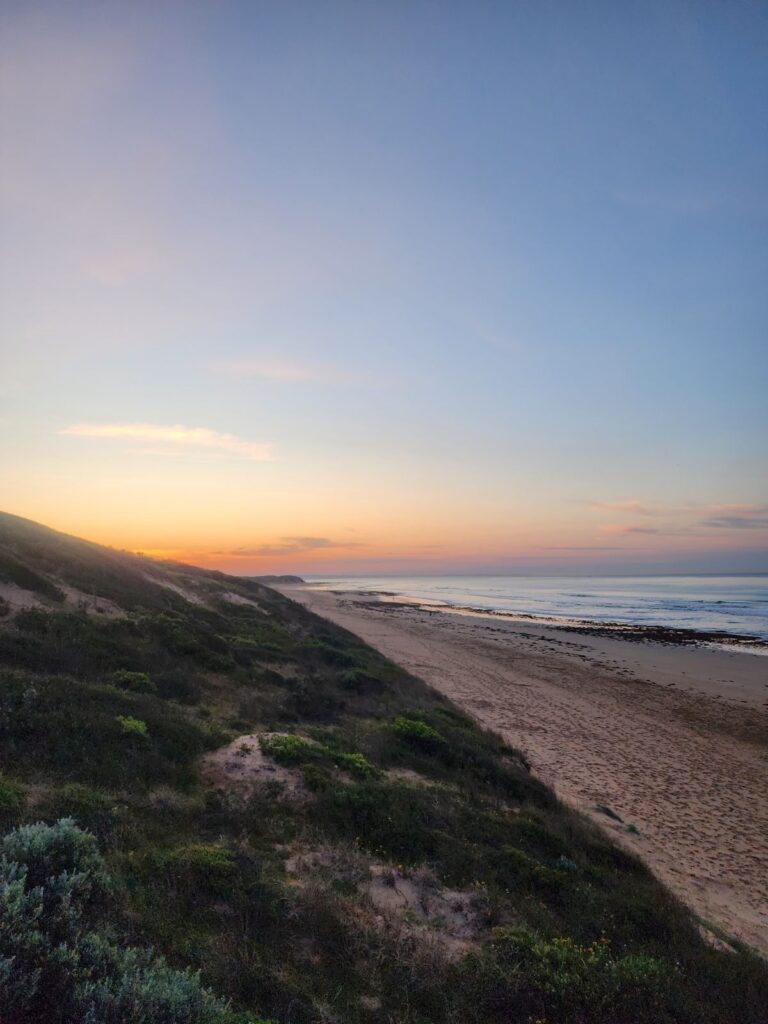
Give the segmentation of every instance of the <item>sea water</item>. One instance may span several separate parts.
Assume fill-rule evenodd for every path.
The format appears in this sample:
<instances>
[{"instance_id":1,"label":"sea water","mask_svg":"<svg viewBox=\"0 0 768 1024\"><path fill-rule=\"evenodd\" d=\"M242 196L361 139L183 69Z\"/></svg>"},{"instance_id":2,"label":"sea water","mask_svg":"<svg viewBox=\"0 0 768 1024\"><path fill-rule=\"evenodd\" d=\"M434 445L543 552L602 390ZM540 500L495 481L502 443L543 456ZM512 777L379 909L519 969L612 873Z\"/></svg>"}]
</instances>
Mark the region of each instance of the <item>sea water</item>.
<instances>
[{"instance_id":1,"label":"sea water","mask_svg":"<svg viewBox=\"0 0 768 1024\"><path fill-rule=\"evenodd\" d=\"M456 606L567 621L606 622L656 626L753 636L768 641L768 575L716 576L583 576L576 577L485 576L339 576L307 577L308 582L325 589L383 592L427 604Z\"/></svg>"}]
</instances>

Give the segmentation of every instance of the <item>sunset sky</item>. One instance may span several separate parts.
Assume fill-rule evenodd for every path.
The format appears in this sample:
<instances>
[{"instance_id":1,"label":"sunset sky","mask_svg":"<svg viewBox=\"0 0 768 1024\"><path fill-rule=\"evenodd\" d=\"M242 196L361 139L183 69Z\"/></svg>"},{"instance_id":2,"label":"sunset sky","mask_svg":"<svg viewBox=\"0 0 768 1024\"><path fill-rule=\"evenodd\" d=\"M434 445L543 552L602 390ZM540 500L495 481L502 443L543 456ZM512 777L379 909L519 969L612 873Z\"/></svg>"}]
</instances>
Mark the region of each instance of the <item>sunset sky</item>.
<instances>
[{"instance_id":1,"label":"sunset sky","mask_svg":"<svg viewBox=\"0 0 768 1024\"><path fill-rule=\"evenodd\" d=\"M768 571L768 4L753 2L330 2L5 2L0 13L0 209L0 508L100 542L238 572L645 571Z\"/></svg>"}]
</instances>

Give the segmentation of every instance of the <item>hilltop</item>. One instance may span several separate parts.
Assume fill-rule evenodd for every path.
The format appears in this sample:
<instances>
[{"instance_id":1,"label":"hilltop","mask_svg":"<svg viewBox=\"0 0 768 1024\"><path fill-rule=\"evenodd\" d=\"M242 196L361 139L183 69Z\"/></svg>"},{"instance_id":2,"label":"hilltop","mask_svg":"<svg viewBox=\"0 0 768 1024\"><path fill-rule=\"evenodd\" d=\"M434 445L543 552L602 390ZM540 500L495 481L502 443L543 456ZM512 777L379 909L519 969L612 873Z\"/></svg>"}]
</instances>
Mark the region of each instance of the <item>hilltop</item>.
<instances>
[{"instance_id":1,"label":"hilltop","mask_svg":"<svg viewBox=\"0 0 768 1024\"><path fill-rule=\"evenodd\" d=\"M531 774L523 757L421 682L355 638L273 590L265 583L109 549L0 513L0 848L6 908L0 912L0 998L4 1023L118 1021L217 1024L339 1022L381 1024L531 1024L640 1024L764 1024L768 979L764 962L744 948L705 940L698 922L633 858L563 804Z\"/></svg>"}]
</instances>

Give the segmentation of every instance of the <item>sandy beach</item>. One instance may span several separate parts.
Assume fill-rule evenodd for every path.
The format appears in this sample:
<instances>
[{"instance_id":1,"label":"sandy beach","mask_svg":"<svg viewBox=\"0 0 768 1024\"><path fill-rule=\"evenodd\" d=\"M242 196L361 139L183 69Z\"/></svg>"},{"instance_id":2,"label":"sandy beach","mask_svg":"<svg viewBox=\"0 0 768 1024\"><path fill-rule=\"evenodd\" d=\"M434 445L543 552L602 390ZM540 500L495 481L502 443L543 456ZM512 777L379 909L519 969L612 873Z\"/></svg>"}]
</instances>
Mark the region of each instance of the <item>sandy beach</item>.
<instances>
[{"instance_id":1,"label":"sandy beach","mask_svg":"<svg viewBox=\"0 0 768 1024\"><path fill-rule=\"evenodd\" d=\"M526 754L535 772L565 800L582 810L626 847L636 852L707 924L768 954L768 657L738 651L634 641L579 633L521 620L423 609L366 595L282 585L277 589L365 640L393 660L435 687Z\"/></svg>"}]
</instances>

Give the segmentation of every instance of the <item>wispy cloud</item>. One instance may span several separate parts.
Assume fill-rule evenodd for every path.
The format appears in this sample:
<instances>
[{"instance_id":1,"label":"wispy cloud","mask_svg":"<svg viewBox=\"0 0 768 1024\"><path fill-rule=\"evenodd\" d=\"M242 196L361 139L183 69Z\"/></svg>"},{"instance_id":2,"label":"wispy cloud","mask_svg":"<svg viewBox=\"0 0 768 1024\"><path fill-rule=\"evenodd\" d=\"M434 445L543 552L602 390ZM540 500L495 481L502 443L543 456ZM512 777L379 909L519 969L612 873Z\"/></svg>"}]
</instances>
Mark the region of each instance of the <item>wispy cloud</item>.
<instances>
[{"instance_id":1,"label":"wispy cloud","mask_svg":"<svg viewBox=\"0 0 768 1024\"><path fill-rule=\"evenodd\" d=\"M291 555L324 549L347 549L361 547L359 543L342 542L323 537L299 536L281 537L277 542L250 547L241 547L225 552L217 552L217 554L226 554L237 557L267 557Z\"/></svg>"},{"instance_id":2,"label":"wispy cloud","mask_svg":"<svg viewBox=\"0 0 768 1024\"><path fill-rule=\"evenodd\" d=\"M660 529L635 525L611 524L606 524L600 527L601 532L614 535L641 534L657 534L661 532Z\"/></svg>"},{"instance_id":3,"label":"wispy cloud","mask_svg":"<svg viewBox=\"0 0 768 1024\"><path fill-rule=\"evenodd\" d=\"M716 528L745 529L755 529L768 528L768 506L741 506L739 512L713 516L702 521L702 525Z\"/></svg>"},{"instance_id":4,"label":"wispy cloud","mask_svg":"<svg viewBox=\"0 0 768 1024\"><path fill-rule=\"evenodd\" d=\"M202 427L189 427L179 424L167 426L145 423L112 423L102 424L80 423L67 426L59 430L59 434L79 437L160 442L172 446L223 451L229 454L255 461L270 461L272 457L272 444L244 440L234 435Z\"/></svg>"},{"instance_id":5,"label":"wispy cloud","mask_svg":"<svg viewBox=\"0 0 768 1024\"><path fill-rule=\"evenodd\" d=\"M619 546L585 545L574 545L570 546L556 545L539 545L538 550L557 551L625 551L626 548Z\"/></svg>"},{"instance_id":6,"label":"wispy cloud","mask_svg":"<svg viewBox=\"0 0 768 1024\"><path fill-rule=\"evenodd\" d=\"M600 532L615 535L639 533L673 534L701 532L702 528L745 530L754 530L768 527L768 504L740 503L693 503L676 505L653 502L642 502L636 499L615 501L591 501L590 506L593 510L625 514L631 516L663 517L664 529L633 524L627 525L610 523L600 526Z\"/></svg>"},{"instance_id":7,"label":"wispy cloud","mask_svg":"<svg viewBox=\"0 0 768 1024\"><path fill-rule=\"evenodd\" d=\"M648 504L641 503L640 501L634 499L632 500L591 502L590 507L596 510L602 510L616 512L622 512L639 515L654 515L658 514L658 510Z\"/></svg>"},{"instance_id":8,"label":"wispy cloud","mask_svg":"<svg viewBox=\"0 0 768 1024\"><path fill-rule=\"evenodd\" d=\"M259 378L287 382L309 382L329 384L344 384L359 383L371 378L367 375L329 365L319 365L301 361L266 357L258 357L252 359L223 361L215 363L215 368L239 377Z\"/></svg>"}]
</instances>

